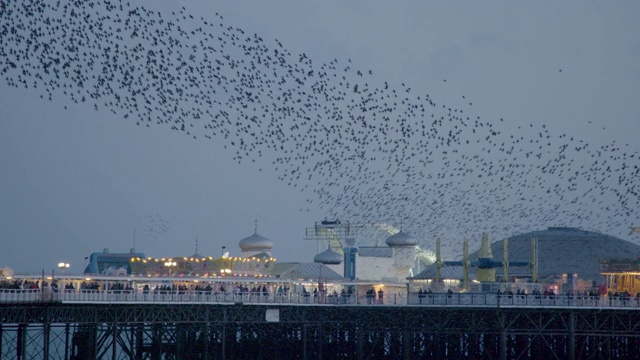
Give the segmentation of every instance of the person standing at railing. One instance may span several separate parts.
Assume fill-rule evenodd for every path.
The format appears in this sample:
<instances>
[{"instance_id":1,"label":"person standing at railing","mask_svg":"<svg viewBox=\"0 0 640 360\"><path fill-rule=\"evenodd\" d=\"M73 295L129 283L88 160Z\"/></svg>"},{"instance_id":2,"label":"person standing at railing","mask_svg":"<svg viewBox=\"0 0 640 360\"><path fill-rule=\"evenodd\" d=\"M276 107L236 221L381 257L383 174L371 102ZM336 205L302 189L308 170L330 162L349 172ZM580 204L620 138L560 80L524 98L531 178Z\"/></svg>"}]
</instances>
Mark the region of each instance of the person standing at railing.
<instances>
[{"instance_id":1,"label":"person standing at railing","mask_svg":"<svg viewBox=\"0 0 640 360\"><path fill-rule=\"evenodd\" d=\"M627 301L630 299L630 295L632 295L626 290L621 294L623 305L624 306L626 306Z\"/></svg>"},{"instance_id":2,"label":"person standing at railing","mask_svg":"<svg viewBox=\"0 0 640 360\"><path fill-rule=\"evenodd\" d=\"M379 304L384 304L384 293L382 289L383 288L379 288L378 293L378 298Z\"/></svg>"},{"instance_id":3,"label":"person standing at railing","mask_svg":"<svg viewBox=\"0 0 640 360\"><path fill-rule=\"evenodd\" d=\"M540 300L541 296L539 289L535 288L537 289L534 289L532 293L533 293L534 297L536 300Z\"/></svg>"},{"instance_id":4,"label":"person standing at railing","mask_svg":"<svg viewBox=\"0 0 640 360\"><path fill-rule=\"evenodd\" d=\"M373 304L375 301L376 294L374 289L372 285L368 291L367 289L366 296L367 300L367 304Z\"/></svg>"},{"instance_id":5,"label":"person standing at railing","mask_svg":"<svg viewBox=\"0 0 640 360\"><path fill-rule=\"evenodd\" d=\"M610 289L608 293L607 291L607 298L609 298L609 306L611 306L613 302L613 294Z\"/></svg>"}]
</instances>

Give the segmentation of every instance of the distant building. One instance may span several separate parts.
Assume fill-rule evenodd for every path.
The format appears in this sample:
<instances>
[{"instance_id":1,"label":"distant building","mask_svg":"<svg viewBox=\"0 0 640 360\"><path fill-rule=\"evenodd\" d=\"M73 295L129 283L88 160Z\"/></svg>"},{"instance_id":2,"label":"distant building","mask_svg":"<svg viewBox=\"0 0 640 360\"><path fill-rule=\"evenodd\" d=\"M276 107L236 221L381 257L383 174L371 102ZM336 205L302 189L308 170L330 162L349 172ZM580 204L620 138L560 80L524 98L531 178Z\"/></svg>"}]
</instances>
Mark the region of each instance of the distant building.
<instances>
[{"instance_id":1,"label":"distant building","mask_svg":"<svg viewBox=\"0 0 640 360\"><path fill-rule=\"evenodd\" d=\"M613 293L618 292L628 292L634 296L640 292L640 258L630 259L618 259L613 258L609 259L600 260L600 271L602 275L606 277L606 286L607 290Z\"/></svg>"},{"instance_id":2,"label":"distant building","mask_svg":"<svg viewBox=\"0 0 640 360\"><path fill-rule=\"evenodd\" d=\"M89 258L89 262L84 271L85 274L106 275L115 275L124 273L125 275L129 275L132 273L130 264L131 258L145 258L144 254L140 252L137 252L132 248L129 253L110 253L108 248L104 248L103 252L96 252L91 254Z\"/></svg>"},{"instance_id":3,"label":"distant building","mask_svg":"<svg viewBox=\"0 0 640 360\"><path fill-rule=\"evenodd\" d=\"M537 254L538 280L542 282L546 279L561 279L569 274L577 274L578 278L584 281L603 283L605 278L600 274L600 260L610 258L621 258L640 257L640 246L618 238L600 233L569 227L550 227L545 230L528 232L508 238L508 256L510 261L521 261L525 262L531 260L531 239L535 238L537 242ZM531 269L524 267L518 268L509 268L509 277L531 277ZM491 246L495 261L502 261L503 249L503 241L495 241ZM470 257L472 261L477 259L478 251L470 253ZM497 280L501 282L501 269L496 269Z\"/></svg>"},{"instance_id":4,"label":"distant building","mask_svg":"<svg viewBox=\"0 0 640 360\"><path fill-rule=\"evenodd\" d=\"M406 282L406 278L418 272L435 260L434 253L420 248L417 240L407 233L385 224L365 225L342 224L338 222L332 222L328 224L323 222L307 229L307 239L329 245L327 249L317 254L314 258L314 262L323 264L337 273L348 278L355 272L354 280L389 282ZM373 226L377 226L376 231L384 236L384 245L379 245L377 241L370 240L374 232L370 231ZM356 233L358 233L361 242L356 241ZM367 233L363 237L362 233Z\"/></svg>"},{"instance_id":5,"label":"distant building","mask_svg":"<svg viewBox=\"0 0 640 360\"><path fill-rule=\"evenodd\" d=\"M545 230L528 232L508 238L508 260L516 262L532 262L532 239L536 239L537 282L544 284L555 284L560 289L580 289L591 288L594 282L598 284L605 284L605 275L610 277L608 282L612 286L625 284L625 288L634 284L631 288L640 290L640 281L632 281L631 277L614 276L615 261L605 260L611 258L640 258L640 246L615 237L595 232L568 227L550 227ZM508 267L508 278L504 278L503 267L495 267L496 282L530 282L533 275L531 266ZM462 279L462 266L445 266L441 267L440 279L448 287L458 287ZM436 278L436 265L432 264L414 277L410 278L410 282L427 284ZM494 262L502 262L504 242L500 240L490 244ZM472 266L469 269L469 280L474 281L477 268ZM468 256L471 262L477 261L479 249ZM640 277L640 264L637 272ZM617 271L623 271L621 267Z\"/></svg>"}]
</instances>

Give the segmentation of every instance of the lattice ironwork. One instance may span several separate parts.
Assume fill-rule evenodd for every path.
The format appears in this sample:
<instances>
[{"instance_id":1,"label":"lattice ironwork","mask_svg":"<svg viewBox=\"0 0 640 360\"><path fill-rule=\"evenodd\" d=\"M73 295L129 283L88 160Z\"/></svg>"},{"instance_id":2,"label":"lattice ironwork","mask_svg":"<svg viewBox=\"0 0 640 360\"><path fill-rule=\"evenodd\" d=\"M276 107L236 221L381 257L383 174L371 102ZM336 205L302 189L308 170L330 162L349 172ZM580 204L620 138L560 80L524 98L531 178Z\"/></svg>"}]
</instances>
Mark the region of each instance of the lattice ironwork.
<instances>
[{"instance_id":1,"label":"lattice ironwork","mask_svg":"<svg viewBox=\"0 0 640 360\"><path fill-rule=\"evenodd\" d=\"M636 309L542 308L502 308L391 306L338 306L157 304L52 304L48 303L1 307L0 355L2 359L154 359L281 358L387 358L391 359L438 358L570 359L595 358L630 359L639 358L640 338L640 311ZM278 316L268 321L267 310L276 311Z\"/></svg>"}]
</instances>

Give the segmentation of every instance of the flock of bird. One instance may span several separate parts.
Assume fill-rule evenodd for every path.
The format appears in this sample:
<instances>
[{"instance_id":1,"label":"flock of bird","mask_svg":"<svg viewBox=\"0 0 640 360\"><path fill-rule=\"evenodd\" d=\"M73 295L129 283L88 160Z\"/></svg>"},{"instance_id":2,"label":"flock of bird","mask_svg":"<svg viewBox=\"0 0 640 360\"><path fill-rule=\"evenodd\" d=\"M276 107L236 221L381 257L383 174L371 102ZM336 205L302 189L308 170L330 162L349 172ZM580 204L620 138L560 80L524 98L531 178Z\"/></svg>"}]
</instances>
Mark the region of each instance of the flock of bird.
<instances>
[{"instance_id":1,"label":"flock of bird","mask_svg":"<svg viewBox=\"0 0 640 360\"><path fill-rule=\"evenodd\" d=\"M171 228L171 223L156 213L157 214L149 214L142 216L138 216L138 224L141 225L142 237L142 243L148 243L145 245L155 245L165 237ZM135 229L134 231L134 242L135 240Z\"/></svg>"},{"instance_id":2,"label":"flock of bird","mask_svg":"<svg viewBox=\"0 0 640 360\"><path fill-rule=\"evenodd\" d=\"M392 222L420 239L432 241L437 237L453 244L487 231L495 238L552 226L572 226L626 236L630 224L637 220L640 200L640 154L628 145L595 146L566 134L555 134L541 122L507 132L504 119L487 121L471 113L471 102L461 97L465 107L451 107L426 94L414 92L409 85L379 78L371 70L359 69L352 59L336 59L320 64L303 53L294 55L278 39L266 39L223 22L222 15L206 18L189 14L185 9L167 14L115 0L31 1L10 0L0 2L0 77L10 86L34 89L44 99L53 101L60 96L74 103L89 103L98 111L110 111L142 127L163 126L196 139L210 139L234 150L237 162L255 162L256 170L270 166L284 183L308 193L308 207L321 207L329 219L338 218L356 223Z\"/></svg>"}]
</instances>

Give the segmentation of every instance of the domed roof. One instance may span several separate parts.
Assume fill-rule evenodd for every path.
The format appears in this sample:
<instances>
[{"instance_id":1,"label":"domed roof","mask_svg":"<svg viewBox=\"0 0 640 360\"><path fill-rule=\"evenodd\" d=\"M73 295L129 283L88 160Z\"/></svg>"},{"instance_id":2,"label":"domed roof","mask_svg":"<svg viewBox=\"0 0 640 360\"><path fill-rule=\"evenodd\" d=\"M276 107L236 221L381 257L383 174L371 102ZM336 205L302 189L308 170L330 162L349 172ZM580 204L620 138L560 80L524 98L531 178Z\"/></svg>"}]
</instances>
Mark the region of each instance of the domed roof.
<instances>
[{"instance_id":1,"label":"domed roof","mask_svg":"<svg viewBox=\"0 0 640 360\"><path fill-rule=\"evenodd\" d=\"M260 235L255 231L254 234L248 237L243 239L239 242L239 246L242 251L270 251L273 246L273 242L267 238Z\"/></svg>"},{"instance_id":2,"label":"domed roof","mask_svg":"<svg viewBox=\"0 0 640 360\"><path fill-rule=\"evenodd\" d=\"M333 265L340 264L343 260L343 256L329 247L328 249L318 254L314 258L314 263L320 263L329 265Z\"/></svg>"},{"instance_id":3,"label":"domed roof","mask_svg":"<svg viewBox=\"0 0 640 360\"><path fill-rule=\"evenodd\" d=\"M600 270L599 260L614 258L640 258L640 246L622 239L600 233L568 227L550 227L546 230L529 232L508 238L508 261L530 262L531 256L532 238L537 238L537 246L538 278L542 279L548 276L569 273L578 273L579 278L587 280L600 280ZM497 241L491 245L494 256L493 261L501 262L503 253L503 241ZM469 255L472 261L477 259L478 250ZM519 269L510 267L510 272Z\"/></svg>"},{"instance_id":4,"label":"domed roof","mask_svg":"<svg viewBox=\"0 0 640 360\"><path fill-rule=\"evenodd\" d=\"M395 234L388 237L385 242L388 246L393 247L413 246L417 245L417 241L411 236L403 231L399 231L399 232Z\"/></svg>"}]
</instances>

